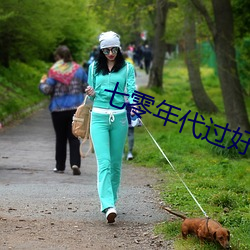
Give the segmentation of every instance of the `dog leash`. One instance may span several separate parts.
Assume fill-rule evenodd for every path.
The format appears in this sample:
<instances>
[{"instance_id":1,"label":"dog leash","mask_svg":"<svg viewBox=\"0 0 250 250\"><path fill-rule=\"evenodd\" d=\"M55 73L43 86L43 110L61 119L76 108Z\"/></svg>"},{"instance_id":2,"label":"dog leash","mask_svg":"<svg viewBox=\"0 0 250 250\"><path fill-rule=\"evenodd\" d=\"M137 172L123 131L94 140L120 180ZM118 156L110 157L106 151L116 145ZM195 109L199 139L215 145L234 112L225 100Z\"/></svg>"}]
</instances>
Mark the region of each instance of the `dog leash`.
<instances>
[{"instance_id":1,"label":"dog leash","mask_svg":"<svg viewBox=\"0 0 250 250\"><path fill-rule=\"evenodd\" d=\"M162 154L170 165L177 175L189 193L200 209L206 218L210 218L209 217L203 209L197 200L188 187L180 176L175 168L163 151L152 135L148 129L142 121L140 118L141 123L145 126L144 127L156 145Z\"/></svg>"}]
</instances>

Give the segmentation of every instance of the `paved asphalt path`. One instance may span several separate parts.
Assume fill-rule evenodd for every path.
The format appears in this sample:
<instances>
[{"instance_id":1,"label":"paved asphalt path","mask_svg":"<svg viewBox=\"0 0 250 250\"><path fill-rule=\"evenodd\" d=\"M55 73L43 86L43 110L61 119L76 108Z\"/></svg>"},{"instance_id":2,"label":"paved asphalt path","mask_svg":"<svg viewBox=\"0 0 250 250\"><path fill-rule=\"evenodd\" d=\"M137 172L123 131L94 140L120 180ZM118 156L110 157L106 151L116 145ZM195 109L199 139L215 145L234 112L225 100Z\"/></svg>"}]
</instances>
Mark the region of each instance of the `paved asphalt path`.
<instances>
[{"instance_id":1,"label":"paved asphalt path","mask_svg":"<svg viewBox=\"0 0 250 250\"><path fill-rule=\"evenodd\" d=\"M2 210L13 207L18 203L23 204L23 213L30 217L31 211L29 210L44 207L48 204L52 204L55 200L64 204L66 199L74 199L75 204L83 213L64 214L63 216L69 216L73 219L78 219L86 214L86 220L103 219L103 215L99 213L99 200L97 195L96 182L96 164L95 155L93 154L82 160L82 164L81 168L82 176L73 176L68 162L66 169L65 174L57 174L52 171L55 166L54 154L55 142L55 138L49 111L44 107L31 116L8 127L0 130L0 202ZM155 205L151 201L145 202L152 183L152 179L147 180L146 175L149 174L147 169L142 168L140 169L127 166L125 161L123 169L123 180L120 194L122 202L119 203L118 207L121 211L125 211L128 206L132 207L136 205L139 212L129 215L121 215L121 218L128 220L139 220L143 222L152 221L159 221L164 218L163 214L151 212ZM137 83L139 86L144 85L147 80L147 76L142 72L137 72ZM34 199L33 207L28 210L24 206L29 199ZM59 217L62 216L60 210L54 215ZM84 212L88 210L88 213Z\"/></svg>"},{"instance_id":2,"label":"paved asphalt path","mask_svg":"<svg viewBox=\"0 0 250 250\"><path fill-rule=\"evenodd\" d=\"M82 176L73 176L68 161L65 174L57 174L52 171L55 166L54 155L54 134L50 117L48 110L44 108L12 127L4 129L0 134L0 193L1 209L3 213L13 206L14 209L17 203L22 209L22 214L28 216L38 216L38 214L33 213L36 209L45 210L49 204L59 203L62 208L52 215L58 217L65 216L75 220L81 219L88 220L104 220L103 216L99 211L99 200L97 195L96 182L96 164L95 155L93 154L82 160ZM148 197L148 193L152 192L150 186L154 182L151 178L147 179L147 175L151 174L147 169L129 166L125 164L123 170L123 180L120 195L120 202L117 208L124 213L128 208L136 207L137 212L128 216L121 214L121 219L132 220L137 220L142 222L159 221L164 218L163 214L153 212L155 205ZM78 213L63 214L64 207L74 200L72 210L74 206L78 208ZM25 204L30 203L30 200L34 200L32 206L27 209Z\"/></svg>"},{"instance_id":3,"label":"paved asphalt path","mask_svg":"<svg viewBox=\"0 0 250 250\"><path fill-rule=\"evenodd\" d=\"M81 167L82 175L78 176L73 176L67 158L67 166L64 174L57 174L52 171L55 165L54 155L55 141L54 133L50 116L49 110L45 106L30 116L6 128L0 129L0 218L19 217L26 219L37 220L49 217L51 219L56 220L81 221L95 223L106 223L104 215L100 213L99 199L97 194L96 181L96 173L97 169L94 153L82 160L82 165ZM165 221L167 217L166 213L160 209L159 205L160 201L157 191L151 187L158 183L160 178L156 170L148 169L141 167L134 167L130 165L125 161L123 167L123 174L119 200L117 205L118 213L117 223L125 223L135 222L141 224L148 223L154 225L155 223ZM137 77L139 87L148 79L145 74L139 73Z\"/></svg>"}]
</instances>

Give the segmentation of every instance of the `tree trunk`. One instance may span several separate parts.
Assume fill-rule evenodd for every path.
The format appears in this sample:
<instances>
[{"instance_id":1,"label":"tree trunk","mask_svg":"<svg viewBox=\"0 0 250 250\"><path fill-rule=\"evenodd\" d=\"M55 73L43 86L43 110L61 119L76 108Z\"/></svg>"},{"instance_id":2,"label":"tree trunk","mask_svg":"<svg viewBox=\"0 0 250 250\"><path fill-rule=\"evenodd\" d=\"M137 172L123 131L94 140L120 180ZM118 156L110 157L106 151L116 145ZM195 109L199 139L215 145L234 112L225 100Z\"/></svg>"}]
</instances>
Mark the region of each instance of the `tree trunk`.
<instances>
[{"instance_id":1,"label":"tree trunk","mask_svg":"<svg viewBox=\"0 0 250 250\"><path fill-rule=\"evenodd\" d=\"M231 129L237 129L239 126L244 133L245 130L250 131L250 126L249 122L243 94L240 82L237 68L235 51L234 44L233 19L232 8L229 0L212 0L215 24L213 21L203 3L199 0L191 0L194 5L200 12L204 17L211 32L212 33L216 56L218 68L218 73L221 86L226 117L228 123Z\"/></svg>"},{"instance_id":2,"label":"tree trunk","mask_svg":"<svg viewBox=\"0 0 250 250\"><path fill-rule=\"evenodd\" d=\"M163 88L163 70L165 57L166 49L166 44L164 40L165 29L166 25L166 20L168 9L168 1L166 0L157 0L156 12L155 21L155 35L153 45L153 57L152 66L150 72L148 86L149 88L154 87L161 89Z\"/></svg>"},{"instance_id":3,"label":"tree trunk","mask_svg":"<svg viewBox=\"0 0 250 250\"><path fill-rule=\"evenodd\" d=\"M236 129L240 127L242 132L246 130L250 131L250 126L248 118L243 94L238 74L236 60L236 55L234 46L233 25L233 20L232 9L230 4L230 0L212 0L213 8L215 19L215 28L216 32L213 37L214 41L216 55L218 68L218 73L221 85L225 109L227 120L231 129Z\"/></svg>"},{"instance_id":4,"label":"tree trunk","mask_svg":"<svg viewBox=\"0 0 250 250\"><path fill-rule=\"evenodd\" d=\"M216 106L211 100L207 94L202 83L200 72L200 59L199 54L196 47L196 35L195 18L189 14L193 11L192 6L187 6L187 9L185 21L185 51L186 61L188 72L190 85L192 94L196 105L199 111L209 113L214 113L218 112L218 108Z\"/></svg>"}]
</instances>

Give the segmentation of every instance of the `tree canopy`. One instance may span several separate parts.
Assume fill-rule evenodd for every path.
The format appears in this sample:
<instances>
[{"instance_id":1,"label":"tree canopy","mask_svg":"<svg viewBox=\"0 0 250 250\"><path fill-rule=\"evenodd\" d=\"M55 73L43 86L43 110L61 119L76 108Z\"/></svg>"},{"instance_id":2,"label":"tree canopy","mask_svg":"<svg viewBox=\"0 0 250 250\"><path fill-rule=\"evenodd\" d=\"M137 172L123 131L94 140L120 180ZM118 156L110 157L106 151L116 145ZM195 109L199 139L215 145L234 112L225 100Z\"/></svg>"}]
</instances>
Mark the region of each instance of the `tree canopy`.
<instances>
[{"instance_id":1,"label":"tree canopy","mask_svg":"<svg viewBox=\"0 0 250 250\"><path fill-rule=\"evenodd\" d=\"M89 1L82 0L76 1L67 1L59 0L55 1L41 0L34 1L30 0L23 1L11 0L2 0L0 3L0 11L1 15L0 22L0 56L1 64L8 67L9 61L13 59L17 59L22 61L27 62L35 58L36 59L48 60L54 49L60 44L67 44L70 48L74 57L79 60L83 57L83 53L92 47L96 37L96 32L94 27L96 26L95 15L89 5Z\"/></svg>"},{"instance_id":2,"label":"tree canopy","mask_svg":"<svg viewBox=\"0 0 250 250\"><path fill-rule=\"evenodd\" d=\"M46 61L53 61L53 52L58 45L64 44L69 47L76 61L82 61L87 58L93 46L98 44L98 36L102 31L113 30L121 35L121 40L123 48L131 42L138 45L144 42L140 37L141 31L147 31L147 43L153 44L153 52L158 59L153 61L149 87L163 88L162 73L165 59L166 43L172 43L184 45L185 24L185 4L191 2L200 8L196 8L195 13L190 13L195 19L196 41L211 40L218 58L218 54L225 49L228 39L224 40L225 44L221 43L219 47L216 41L220 34L226 31L231 41L230 50L235 45L242 49L239 54L246 63L240 65L241 84L246 89L248 82L247 66L249 61L249 15L245 10L250 5L248 0L224 0L228 8L218 3L214 0L143 0L139 1L125 0L74 0L69 2L61 0L39 0L35 1L29 0L1 0L0 5L0 65L8 68L11 60L18 60L28 64L35 59ZM230 15L230 28L228 23L222 25L223 19L220 18L221 14L215 16L217 8L223 8L223 13L227 11ZM225 80L225 90L228 89L229 80ZM236 63L233 70L237 73ZM215 34L215 29L222 31ZM219 65L222 70L226 67ZM228 68L227 73L232 70ZM238 101L244 97L240 96ZM231 110L229 104L227 109ZM222 77L219 73L221 82Z\"/></svg>"}]
</instances>

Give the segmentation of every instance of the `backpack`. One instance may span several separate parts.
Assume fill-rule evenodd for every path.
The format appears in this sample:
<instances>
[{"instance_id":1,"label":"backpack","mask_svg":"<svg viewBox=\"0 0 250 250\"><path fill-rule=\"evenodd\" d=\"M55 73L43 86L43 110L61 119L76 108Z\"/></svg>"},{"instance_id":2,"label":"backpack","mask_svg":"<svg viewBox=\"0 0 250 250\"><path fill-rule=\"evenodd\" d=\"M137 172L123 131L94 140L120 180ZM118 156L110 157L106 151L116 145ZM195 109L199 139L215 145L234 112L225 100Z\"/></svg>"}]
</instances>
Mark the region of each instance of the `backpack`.
<instances>
[{"instance_id":1,"label":"backpack","mask_svg":"<svg viewBox=\"0 0 250 250\"><path fill-rule=\"evenodd\" d=\"M84 101L77 109L72 119L72 131L73 135L79 139L81 141L79 151L80 149L80 154L82 158L84 158L88 155L90 151L94 152L93 150L93 146L92 141L90 137L90 113L92 109L92 102L87 102L87 100L88 96L86 95L84 99ZM83 153L83 146L88 139L89 141L89 148L86 153Z\"/></svg>"}]
</instances>

